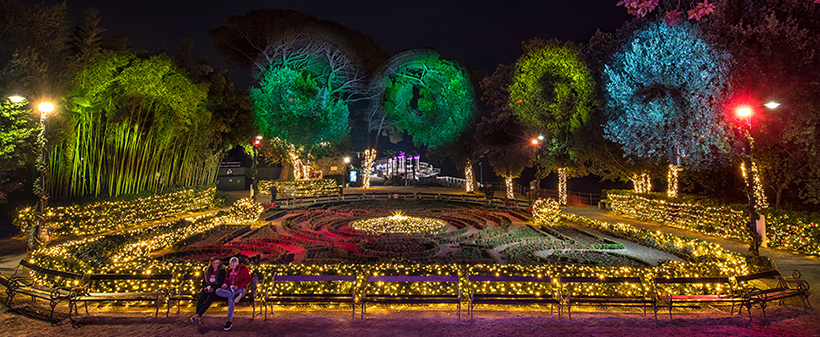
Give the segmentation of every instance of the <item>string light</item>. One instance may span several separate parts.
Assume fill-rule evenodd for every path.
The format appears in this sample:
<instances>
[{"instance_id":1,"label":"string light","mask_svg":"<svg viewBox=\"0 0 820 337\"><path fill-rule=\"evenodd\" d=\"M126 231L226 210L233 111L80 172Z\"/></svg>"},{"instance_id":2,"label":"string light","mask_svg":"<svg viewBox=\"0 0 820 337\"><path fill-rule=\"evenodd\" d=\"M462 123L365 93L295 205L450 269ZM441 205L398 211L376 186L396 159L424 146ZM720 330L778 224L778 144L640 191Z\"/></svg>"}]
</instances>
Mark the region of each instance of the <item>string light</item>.
<instances>
[{"instance_id":1,"label":"string light","mask_svg":"<svg viewBox=\"0 0 820 337\"><path fill-rule=\"evenodd\" d=\"M556 201L551 198L543 199L539 198L532 206L533 211L532 213L534 222L539 225L553 226L560 224L561 215L560 206Z\"/></svg>"},{"instance_id":2,"label":"string light","mask_svg":"<svg viewBox=\"0 0 820 337\"><path fill-rule=\"evenodd\" d=\"M466 181L465 186L466 192L471 193L469 192L474 192L475 188L474 183L474 175L473 171L472 162L468 160L467 164L465 168L465 173Z\"/></svg>"},{"instance_id":3,"label":"string light","mask_svg":"<svg viewBox=\"0 0 820 337\"><path fill-rule=\"evenodd\" d=\"M513 177L507 176L509 177L505 177L506 197L507 199L512 200L514 199L513 182Z\"/></svg>"},{"instance_id":4,"label":"string light","mask_svg":"<svg viewBox=\"0 0 820 337\"><path fill-rule=\"evenodd\" d=\"M761 209L768 208L769 206L763 188L758 168L755 162L752 162L752 172L754 179L754 193L756 204L756 208ZM745 162L741 162L741 170L744 181L748 189L747 172L745 166Z\"/></svg>"},{"instance_id":5,"label":"string light","mask_svg":"<svg viewBox=\"0 0 820 337\"><path fill-rule=\"evenodd\" d=\"M568 202L567 197L567 168L561 167L563 168L559 168L558 173L559 183L558 181L559 195L559 201L560 205L567 205Z\"/></svg>"},{"instance_id":6,"label":"string light","mask_svg":"<svg viewBox=\"0 0 820 337\"><path fill-rule=\"evenodd\" d=\"M667 196L670 198L677 198L678 194L678 180L679 168L677 165L669 164L668 171L668 185Z\"/></svg>"},{"instance_id":7,"label":"string light","mask_svg":"<svg viewBox=\"0 0 820 337\"><path fill-rule=\"evenodd\" d=\"M364 152L364 156L365 156L363 164L363 178L362 180L364 189L370 189L370 177L376 157L376 149L366 149Z\"/></svg>"},{"instance_id":8,"label":"string light","mask_svg":"<svg viewBox=\"0 0 820 337\"><path fill-rule=\"evenodd\" d=\"M667 200L660 194L637 195L630 191L616 190L608 190L607 197L613 210L618 213L630 215L642 220L646 220L714 236L749 241L747 205L737 204L725 204L712 200L687 196L681 196L673 201ZM769 246L783 248L810 255L820 255L820 242L815 238L820 237L820 218L814 215L798 212L767 208L758 211L766 217L767 228L766 233Z\"/></svg>"},{"instance_id":9,"label":"string light","mask_svg":"<svg viewBox=\"0 0 820 337\"><path fill-rule=\"evenodd\" d=\"M295 197L304 197L326 195L338 193L337 182L333 179L315 179L313 180L290 181L270 180L259 180L259 195L268 196L270 195L270 188L276 184L278 193Z\"/></svg>"},{"instance_id":10,"label":"string light","mask_svg":"<svg viewBox=\"0 0 820 337\"><path fill-rule=\"evenodd\" d=\"M651 178L648 172L642 172L640 175L634 174L632 179L635 193L647 193L651 192Z\"/></svg>"},{"instance_id":11,"label":"string light","mask_svg":"<svg viewBox=\"0 0 820 337\"><path fill-rule=\"evenodd\" d=\"M185 189L168 193L149 196L140 196L133 200L105 201L67 206L47 207L43 211L44 224L54 229L56 235L90 235L118 229L131 224L150 221L169 217L188 212L201 210L213 207L216 187L211 187L203 190L195 189ZM30 207L19 211L14 224L26 232L36 221L34 208Z\"/></svg>"}]
</instances>

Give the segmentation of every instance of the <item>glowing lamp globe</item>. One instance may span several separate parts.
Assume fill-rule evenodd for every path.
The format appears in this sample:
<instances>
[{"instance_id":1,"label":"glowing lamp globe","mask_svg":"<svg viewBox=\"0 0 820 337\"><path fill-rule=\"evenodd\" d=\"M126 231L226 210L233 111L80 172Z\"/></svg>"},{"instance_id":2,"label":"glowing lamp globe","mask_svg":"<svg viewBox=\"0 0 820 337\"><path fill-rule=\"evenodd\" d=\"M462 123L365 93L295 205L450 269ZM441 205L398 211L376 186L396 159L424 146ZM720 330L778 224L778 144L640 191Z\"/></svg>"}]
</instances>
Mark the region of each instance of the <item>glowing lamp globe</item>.
<instances>
[{"instance_id":1,"label":"glowing lamp globe","mask_svg":"<svg viewBox=\"0 0 820 337\"><path fill-rule=\"evenodd\" d=\"M537 139L532 139L531 142L533 145L537 145L539 144L539 140Z\"/></svg>"},{"instance_id":2,"label":"glowing lamp globe","mask_svg":"<svg viewBox=\"0 0 820 337\"><path fill-rule=\"evenodd\" d=\"M49 103L41 103L38 107L41 112L48 113L52 111L53 111L54 107L53 104Z\"/></svg>"},{"instance_id":3,"label":"glowing lamp globe","mask_svg":"<svg viewBox=\"0 0 820 337\"><path fill-rule=\"evenodd\" d=\"M13 95L8 97L9 100L14 103L19 103L26 99L25 98L21 96L17 95Z\"/></svg>"},{"instance_id":4,"label":"glowing lamp globe","mask_svg":"<svg viewBox=\"0 0 820 337\"><path fill-rule=\"evenodd\" d=\"M766 102L765 106L770 109L777 109L775 108L779 107L780 103L772 101L767 103Z\"/></svg>"},{"instance_id":5,"label":"glowing lamp globe","mask_svg":"<svg viewBox=\"0 0 820 337\"><path fill-rule=\"evenodd\" d=\"M752 114L752 109L748 107L742 107L737 109L737 115L741 117L750 117Z\"/></svg>"}]
</instances>

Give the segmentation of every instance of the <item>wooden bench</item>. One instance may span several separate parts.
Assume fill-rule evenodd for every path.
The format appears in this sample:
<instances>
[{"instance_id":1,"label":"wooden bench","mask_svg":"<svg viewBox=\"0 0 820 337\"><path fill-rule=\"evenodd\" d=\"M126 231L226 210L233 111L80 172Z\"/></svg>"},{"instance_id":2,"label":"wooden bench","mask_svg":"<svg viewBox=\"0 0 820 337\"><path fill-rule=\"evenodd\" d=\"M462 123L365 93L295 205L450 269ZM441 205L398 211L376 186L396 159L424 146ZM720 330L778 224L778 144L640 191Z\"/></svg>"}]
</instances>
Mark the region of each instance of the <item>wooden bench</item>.
<instances>
[{"instance_id":1,"label":"wooden bench","mask_svg":"<svg viewBox=\"0 0 820 337\"><path fill-rule=\"evenodd\" d=\"M605 278L591 277L561 277L560 282L562 286L562 291L561 296L567 307L567 314L571 320L571 309L573 304L584 304L606 306L621 306L642 307L644 316L646 315L646 304L652 304L654 309L655 303L651 297L647 297L646 289L641 281L640 277L609 277ZM618 284L616 283L637 284L641 287L641 295L625 295L621 294L609 295L572 295L573 291L571 284L580 284L584 285L599 284ZM584 293L582 289L579 293Z\"/></svg>"},{"instance_id":2,"label":"wooden bench","mask_svg":"<svg viewBox=\"0 0 820 337\"><path fill-rule=\"evenodd\" d=\"M471 320L473 317L473 309L476 304L528 305L535 304L550 304L552 314L554 305L558 305L560 319L561 315L561 307L560 294L554 294L552 286L552 278L548 276L541 277L529 276L506 276L484 275L470 275L467 280L471 285L469 295L470 302L469 309ZM472 286L473 282L515 282L528 283L549 284L549 291L542 293L544 295L520 294L480 293L475 291Z\"/></svg>"},{"instance_id":3,"label":"wooden bench","mask_svg":"<svg viewBox=\"0 0 820 337\"><path fill-rule=\"evenodd\" d=\"M150 290L141 292L93 292L93 287L98 287L101 282L124 281L166 281L170 283L173 278L173 274L90 274L88 277L88 282L81 286L73 288L70 300L70 306L74 308L74 312L77 313L77 307L78 303L83 303L87 314L88 314L87 302L94 302L142 301L154 301L156 309L154 317L158 317L158 311L161 304L169 292L169 288L162 287L158 287L154 290Z\"/></svg>"},{"instance_id":4,"label":"wooden bench","mask_svg":"<svg viewBox=\"0 0 820 337\"><path fill-rule=\"evenodd\" d=\"M737 276L736 280L744 293L748 296L749 301L744 304L749 312L750 320L751 318L751 307L755 304L760 305L765 319L767 319L765 309L768 301L779 301L782 306L783 299L794 297L799 297L805 309L811 308L808 298L810 296L809 289L809 284L805 281L799 279L801 275L797 270L793 271L790 279L783 276L776 270L764 272L742 276ZM751 281L759 281L765 279L772 279L777 282L773 285L764 285L763 282L754 282L761 287L751 285Z\"/></svg>"},{"instance_id":5,"label":"wooden bench","mask_svg":"<svg viewBox=\"0 0 820 337\"><path fill-rule=\"evenodd\" d=\"M37 299L48 300L51 308L48 319L50 320L53 316L54 310L59 303L66 300L70 300L71 288L67 287L48 287L35 284L29 277L17 276L23 266L39 274L59 277L67 279L80 281L84 276L81 274L71 273L44 268L33 264L25 260L21 260L15 274L9 277L0 277L0 281L6 288L7 297L6 302L10 309L15 295L19 294L31 297L32 302ZM69 303L69 315L71 307Z\"/></svg>"},{"instance_id":6,"label":"wooden bench","mask_svg":"<svg viewBox=\"0 0 820 337\"><path fill-rule=\"evenodd\" d=\"M672 319L672 310L673 306L685 307L698 306L704 304L716 304L723 303L732 305L732 313L734 313L734 304L743 304L746 300L743 295L735 291L728 277L680 277L678 278L654 278L653 300L655 301L655 319L657 319L657 313L660 302L664 302L669 310L670 319ZM695 294L674 294L670 292L663 294L657 289L660 284L666 285L670 284L689 285L702 285L701 291ZM715 285L715 288L722 287L729 290L729 292L713 290L708 289L707 285Z\"/></svg>"},{"instance_id":7,"label":"wooden bench","mask_svg":"<svg viewBox=\"0 0 820 337\"><path fill-rule=\"evenodd\" d=\"M366 312L367 303L382 304L456 304L458 318L460 321L461 296L461 292L458 275L449 275L447 276L367 276L365 289L362 295L362 303L361 320ZM454 282L456 285L456 294L417 295L416 294L372 295L367 295L367 287L374 282Z\"/></svg>"},{"instance_id":8,"label":"wooden bench","mask_svg":"<svg viewBox=\"0 0 820 337\"><path fill-rule=\"evenodd\" d=\"M356 275L274 275L269 288L264 296L265 314L265 319L267 319L268 304L273 312L273 303L350 303L352 308L352 319L355 318L355 301L356 291L355 287ZM353 282L354 284L350 293L323 293L303 294L276 292L276 282L338 282Z\"/></svg>"},{"instance_id":9,"label":"wooden bench","mask_svg":"<svg viewBox=\"0 0 820 337\"><path fill-rule=\"evenodd\" d=\"M185 274L180 276L178 280L179 281L178 285L171 288L166 297L166 316L168 318L172 301L176 301L177 305L177 314L180 314L181 301L196 301L200 290L199 282L202 278L201 275L195 274ZM185 284L192 281L195 283L190 289L194 291L185 291Z\"/></svg>"}]
</instances>

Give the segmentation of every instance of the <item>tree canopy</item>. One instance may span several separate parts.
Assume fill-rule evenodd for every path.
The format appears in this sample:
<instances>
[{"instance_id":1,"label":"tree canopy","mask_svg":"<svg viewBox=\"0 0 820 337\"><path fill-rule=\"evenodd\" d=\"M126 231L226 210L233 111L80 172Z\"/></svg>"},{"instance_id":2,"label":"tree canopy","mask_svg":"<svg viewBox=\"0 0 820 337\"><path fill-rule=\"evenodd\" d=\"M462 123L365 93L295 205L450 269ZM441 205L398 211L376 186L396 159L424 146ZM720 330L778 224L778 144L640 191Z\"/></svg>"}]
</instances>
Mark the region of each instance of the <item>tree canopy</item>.
<instances>
[{"instance_id":1,"label":"tree canopy","mask_svg":"<svg viewBox=\"0 0 820 337\"><path fill-rule=\"evenodd\" d=\"M424 145L434 149L444 146L456 140L467 128L476 108L472 85L468 76L457 63L440 59L438 55L433 54L419 57L398 67L391 75L384 92L383 107L388 118L395 121L400 130L405 130L413 137L413 141L417 146Z\"/></svg>"},{"instance_id":2,"label":"tree canopy","mask_svg":"<svg viewBox=\"0 0 820 337\"><path fill-rule=\"evenodd\" d=\"M717 152L726 152L730 148L723 106L728 96L731 59L728 53L710 45L693 25L686 23L671 27L662 22L654 22L635 32L633 37L604 69L604 87L607 99L607 120L605 128L607 138L621 144L625 154L658 160L668 156L685 158L681 163L698 164L710 159Z\"/></svg>"}]
</instances>

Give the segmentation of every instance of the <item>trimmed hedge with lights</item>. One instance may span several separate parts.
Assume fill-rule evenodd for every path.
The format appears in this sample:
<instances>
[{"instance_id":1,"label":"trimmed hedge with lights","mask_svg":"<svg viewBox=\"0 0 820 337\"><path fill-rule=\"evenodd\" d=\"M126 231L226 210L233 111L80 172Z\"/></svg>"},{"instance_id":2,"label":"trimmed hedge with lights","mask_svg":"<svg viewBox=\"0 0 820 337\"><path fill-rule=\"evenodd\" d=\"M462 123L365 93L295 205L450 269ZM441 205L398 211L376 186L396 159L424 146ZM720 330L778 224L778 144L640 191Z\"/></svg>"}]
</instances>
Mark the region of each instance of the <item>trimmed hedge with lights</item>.
<instances>
[{"instance_id":1,"label":"trimmed hedge with lights","mask_svg":"<svg viewBox=\"0 0 820 337\"><path fill-rule=\"evenodd\" d=\"M682 196L672 199L658 193L637 194L627 190L609 190L606 195L613 210L619 213L631 215L641 219L665 224L670 226L721 237L748 241L748 234L746 225L748 221L748 212L745 205L722 203L711 199L692 196ZM783 248L810 255L820 255L820 214L796 212L767 208L756 211L766 216L768 246Z\"/></svg>"},{"instance_id":2,"label":"trimmed hedge with lights","mask_svg":"<svg viewBox=\"0 0 820 337\"><path fill-rule=\"evenodd\" d=\"M208 187L203 189L191 188L158 195L140 196L130 200L108 201L103 201L66 206L46 207L44 211L45 225L52 227L57 235L91 235L122 228L131 224L165 218L188 212L202 210L210 208L214 205L215 187ZM14 221L15 225L25 232L36 223L35 208L29 207L19 211L18 216Z\"/></svg>"},{"instance_id":3,"label":"trimmed hedge with lights","mask_svg":"<svg viewBox=\"0 0 820 337\"><path fill-rule=\"evenodd\" d=\"M295 197L307 197L327 195L333 195L338 193L338 185L335 179L316 179L312 180L287 181L281 180L259 180L259 195L264 196L270 196L270 188L274 183L277 187L278 196Z\"/></svg>"}]
</instances>

